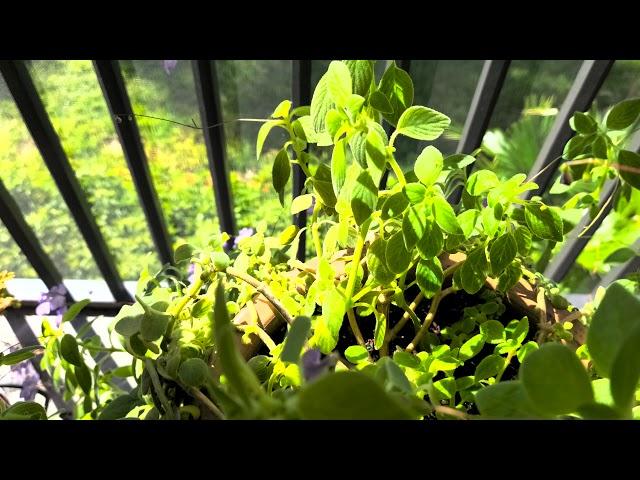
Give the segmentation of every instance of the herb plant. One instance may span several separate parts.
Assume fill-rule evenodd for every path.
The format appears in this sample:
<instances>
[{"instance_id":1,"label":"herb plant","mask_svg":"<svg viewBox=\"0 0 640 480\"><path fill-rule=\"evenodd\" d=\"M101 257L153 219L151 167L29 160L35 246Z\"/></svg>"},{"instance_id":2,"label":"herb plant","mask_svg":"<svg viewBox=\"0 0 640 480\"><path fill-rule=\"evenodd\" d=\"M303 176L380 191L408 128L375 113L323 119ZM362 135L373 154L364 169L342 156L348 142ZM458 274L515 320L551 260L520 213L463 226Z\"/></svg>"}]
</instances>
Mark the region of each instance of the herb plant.
<instances>
[{"instance_id":1,"label":"herb plant","mask_svg":"<svg viewBox=\"0 0 640 480\"><path fill-rule=\"evenodd\" d=\"M65 333L65 324L83 308L82 302L69 308L59 327L43 321L45 344L44 364L57 372L53 378L64 383L66 400L81 399L74 407L76 417L104 419L131 418L158 419L204 418L371 419L466 418L478 414L493 417L544 417L574 413L586 418L602 415L630 417L636 402L629 393L637 387L636 357L625 336L613 338L597 331L610 307L603 307L624 297L625 305L635 306L633 294L614 284L593 317L588 345L577 352L585 358L593 358L598 374L610 381L615 407L594 402L589 375L572 349L578 346L574 336L583 316L559 296L555 288L531 270L530 252L533 239L561 242L566 229L558 208L521 195L538 186L520 173L502 182L490 170L478 170L467 177L465 167L475 162L474 153L445 156L430 144L421 151L410 171L402 171L394 156L398 136L428 142L439 138L451 123L447 115L414 103L411 76L392 63L377 82L371 60L333 61L316 87L310 106L294 106L288 99L279 104L257 134L257 159L269 133L278 127L289 135L272 165L273 186L282 203L295 164L307 175L303 193L291 202L292 215L310 209L311 217L306 230L291 225L275 236L268 236L264 224L231 248L228 234L215 235L204 248L182 243L175 249L175 263L154 274L144 269L137 286L136 303L123 307L112 324L111 346ZM576 114L572 123L579 133L566 148L567 167L600 186L607 176L619 176L622 185L637 188L636 157L625 152L610 131L628 128L640 115L640 104L623 104L612 109L605 128L597 126L588 115ZM129 352L132 365L104 374L91 355L103 350ZM515 308L508 292L525 285L537 287L538 308L523 312ZM316 257L304 264L295 258L301 236L308 232ZM564 324L547 320L545 295L566 314ZM128 393L117 385L117 376L132 378L137 386ZM311 153L319 148L332 151L327 164ZM462 189L461 201L452 205L448 200L456 189ZM624 324L632 338L638 337L631 324ZM380 185L388 172L390 187ZM562 384L554 396L544 393ZM579 195L574 201L583 203L588 195Z\"/></svg>"}]
</instances>

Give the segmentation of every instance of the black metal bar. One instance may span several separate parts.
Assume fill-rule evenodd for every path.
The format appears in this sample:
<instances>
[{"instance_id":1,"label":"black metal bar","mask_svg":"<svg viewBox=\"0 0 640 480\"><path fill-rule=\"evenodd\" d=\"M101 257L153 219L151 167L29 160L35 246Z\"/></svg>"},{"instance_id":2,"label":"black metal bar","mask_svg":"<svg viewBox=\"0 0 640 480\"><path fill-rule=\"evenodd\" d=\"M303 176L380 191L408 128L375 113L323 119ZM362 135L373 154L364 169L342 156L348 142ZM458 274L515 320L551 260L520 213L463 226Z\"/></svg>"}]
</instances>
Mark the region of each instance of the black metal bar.
<instances>
[{"instance_id":1,"label":"black metal bar","mask_svg":"<svg viewBox=\"0 0 640 480\"><path fill-rule=\"evenodd\" d=\"M49 288L62 283L62 276L49 256L45 252L35 234L26 222L17 204L0 179L0 218L8 230L10 234L38 275L45 284Z\"/></svg>"},{"instance_id":2,"label":"black metal bar","mask_svg":"<svg viewBox=\"0 0 640 480\"><path fill-rule=\"evenodd\" d=\"M24 316L19 310L13 309L6 309L3 313L21 345L23 347L31 346L40 344L27 322ZM57 409L61 412L61 416L68 415L74 410L70 403L65 402L59 392L54 388L52 380L48 373L40 367L39 356L29 360L37 372L44 387L49 397L54 403Z\"/></svg>"},{"instance_id":3,"label":"black metal bar","mask_svg":"<svg viewBox=\"0 0 640 480\"><path fill-rule=\"evenodd\" d=\"M410 74L411 60L394 60L398 66L400 68ZM385 189L387 182L389 174L389 169L386 169L383 173L380 180L379 185L379 189ZM384 129L388 137L390 137L394 128L388 123L384 122Z\"/></svg>"},{"instance_id":4,"label":"black metal bar","mask_svg":"<svg viewBox=\"0 0 640 480\"><path fill-rule=\"evenodd\" d=\"M213 184L216 203L221 229L233 237L237 233L233 207L233 200L227 168L224 128L222 124L213 128L208 126L220 124L223 120L221 110L215 62L208 60L193 60L192 64L193 72L200 112L201 120Z\"/></svg>"},{"instance_id":5,"label":"black metal bar","mask_svg":"<svg viewBox=\"0 0 640 480\"><path fill-rule=\"evenodd\" d=\"M529 178L535 177L535 182L539 185L538 189L529 191L522 196L527 199L537 195L541 195L545 192L552 180L556 168L547 168L562 155L564 146L572 136L572 131L568 122L576 111L587 111L605 79L613 64L613 60L585 60L582 65L571 88L568 93L558 114L551 130L545 141L529 174Z\"/></svg>"},{"instance_id":6,"label":"black metal bar","mask_svg":"<svg viewBox=\"0 0 640 480\"><path fill-rule=\"evenodd\" d=\"M295 107L306 105L310 105L311 99L311 60L294 60L292 63L292 102ZM299 165L293 165L293 179L292 194L294 198L300 195L303 190L306 178L305 174ZM306 257L306 231L299 239L298 249L296 257L299 261L304 261ZM306 227L307 221L307 211L305 210L293 216L293 223L300 229Z\"/></svg>"},{"instance_id":7,"label":"black metal bar","mask_svg":"<svg viewBox=\"0 0 640 480\"><path fill-rule=\"evenodd\" d=\"M470 153L479 147L485 134L505 80L511 61L507 60L485 60L470 106L465 122L460 140L456 149L456 153ZM448 200L453 204L458 204L462 194L462 185L453 191ZM466 168L468 175L473 169L473 163Z\"/></svg>"},{"instance_id":8,"label":"black metal bar","mask_svg":"<svg viewBox=\"0 0 640 480\"><path fill-rule=\"evenodd\" d=\"M30 133L39 150L42 157L69 209L80 231L115 299L121 301L132 301L131 297L125 288L111 254L92 214L88 202L62 147L26 67L22 61L0 61L0 70Z\"/></svg>"},{"instance_id":9,"label":"black metal bar","mask_svg":"<svg viewBox=\"0 0 640 480\"><path fill-rule=\"evenodd\" d=\"M136 121L118 61L109 60L93 60L94 68L107 104L138 194L143 209L157 250L162 263L173 263L173 258L170 238L157 194L151 178L147 159Z\"/></svg>"},{"instance_id":10,"label":"black metal bar","mask_svg":"<svg viewBox=\"0 0 640 480\"><path fill-rule=\"evenodd\" d=\"M566 239L561 251L557 253L544 271L545 276L556 282L561 281L567 274L593 235L613 208L613 197L618 181L611 181L603 190L598 210L598 217L593 221L589 214L585 214L579 223L574 229L570 237Z\"/></svg>"}]
</instances>

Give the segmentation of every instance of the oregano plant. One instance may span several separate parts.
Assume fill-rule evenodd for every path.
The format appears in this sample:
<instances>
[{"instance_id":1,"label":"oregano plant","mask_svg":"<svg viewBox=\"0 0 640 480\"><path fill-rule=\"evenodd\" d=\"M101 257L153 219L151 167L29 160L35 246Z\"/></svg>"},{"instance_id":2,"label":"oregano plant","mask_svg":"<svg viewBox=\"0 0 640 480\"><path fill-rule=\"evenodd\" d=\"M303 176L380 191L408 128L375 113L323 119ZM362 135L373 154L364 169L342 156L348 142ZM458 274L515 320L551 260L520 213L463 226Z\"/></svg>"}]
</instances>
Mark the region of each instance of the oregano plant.
<instances>
[{"instance_id":1,"label":"oregano plant","mask_svg":"<svg viewBox=\"0 0 640 480\"><path fill-rule=\"evenodd\" d=\"M465 174L478 153L445 155L431 144L450 127L450 118L428 106L414 105L414 88L410 75L392 62L377 80L372 60L332 61L315 88L310 106L281 102L257 133L257 162L272 129L282 129L288 137L273 160L273 187L282 202L296 164L306 175L302 193L291 201L290 214L311 213L305 229L292 225L274 235L267 234L266 221L231 249L227 233L214 236L206 246L177 245L174 264L154 273L145 268L138 282L135 303L122 308L111 325L111 346L78 340L45 322L46 364L57 369L56 379L66 385L70 401L82 392L82 406L74 406L76 417L103 419L132 418L155 419L443 419L485 417L516 418L547 418L560 416L628 418L637 414L637 355L631 345L638 333L621 310L614 319L621 327L609 332L602 319L614 308L636 308L634 294L615 284L592 316L587 346L575 336L586 328L586 316L571 306L531 267L530 254L534 240L561 242L568 231L557 208L523 194L539 187L523 173L502 181L488 169ZM626 184L638 188L632 169L635 161L608 132L631 127L640 115L636 102L613 108L602 128L586 114L576 114L571 122L579 134L567 144L568 169L582 167L598 183L613 168ZM131 392L116 387L115 372L101 373L91 355L103 351L128 353L133 361L118 374L136 384ZM395 145L399 137L426 144L408 169L400 166ZM308 236L314 256L305 263L295 259L302 235ZM601 162L576 162L597 151ZM456 188L463 191L457 204L448 202ZM613 401L599 399L598 389L610 394ZM554 304L546 304L549 291Z\"/></svg>"}]
</instances>

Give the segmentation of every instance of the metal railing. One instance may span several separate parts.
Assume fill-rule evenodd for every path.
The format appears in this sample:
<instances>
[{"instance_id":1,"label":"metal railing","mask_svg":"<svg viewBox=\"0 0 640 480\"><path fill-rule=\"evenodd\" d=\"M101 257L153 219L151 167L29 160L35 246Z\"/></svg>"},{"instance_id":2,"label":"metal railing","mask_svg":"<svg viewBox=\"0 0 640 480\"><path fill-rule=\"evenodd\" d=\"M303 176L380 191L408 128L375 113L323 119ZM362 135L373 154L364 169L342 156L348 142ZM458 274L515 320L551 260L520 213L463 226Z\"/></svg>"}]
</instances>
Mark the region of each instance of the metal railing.
<instances>
[{"instance_id":1,"label":"metal railing","mask_svg":"<svg viewBox=\"0 0 640 480\"><path fill-rule=\"evenodd\" d=\"M115 301L110 303L92 303L74 321L74 327L79 328L85 323L88 315L114 315L123 303L133 301L115 265L114 258L92 214L85 194L81 187L24 62L20 61L0 61L0 71L24 121L41 155L89 249ZM149 166L120 66L118 61L94 60L94 68L120 142L159 257L163 263L172 263L172 242L149 170ZM205 128L223 123L215 61L193 60L192 68L218 215L221 229L232 235L237 234L232 195L227 166L224 127ZM610 60L586 60L582 64L529 174L530 178L535 176L540 189L528 193L527 198L545 193L559 166L551 164L562 154L563 147L572 135L568 120L577 111L584 111L589 108L614 63ZM483 65L456 151L469 153L481 145L510 66L510 60L486 60ZM17 244L46 286L50 288L63 282L63 277L43 248L9 192L0 179L0 218ZM601 204L605 211L593 222L585 216L546 268L545 275L556 281L562 280L611 209L614 184L609 184L603 193ZM291 97L294 105L309 105L313 89L310 60L292 60ZM7 310L4 314L22 345L37 344L37 339L24 320L25 315L33 314L34 301L25 301L20 309ZM601 282L606 285L640 267L640 257L636 256L606 275ZM51 378L33 361L52 400L60 409L65 403L57 392L51 390ZM302 170L294 165L292 194L296 196L302 192L305 180ZM306 225L306 211L294 216L293 221L300 229ZM109 358L101 363L101 368L106 371L116 366ZM640 134L631 140L631 149L640 150ZM302 235L298 259L304 260L305 239ZM411 60L396 61L405 71L411 68ZM576 235L588 226L587 231L581 236ZM451 199L460 199L458 190ZM632 248L640 249L640 239ZM381 181L381 186L386 184L386 174ZM88 328L87 336L96 334ZM68 301L74 300L69 293Z\"/></svg>"}]
</instances>

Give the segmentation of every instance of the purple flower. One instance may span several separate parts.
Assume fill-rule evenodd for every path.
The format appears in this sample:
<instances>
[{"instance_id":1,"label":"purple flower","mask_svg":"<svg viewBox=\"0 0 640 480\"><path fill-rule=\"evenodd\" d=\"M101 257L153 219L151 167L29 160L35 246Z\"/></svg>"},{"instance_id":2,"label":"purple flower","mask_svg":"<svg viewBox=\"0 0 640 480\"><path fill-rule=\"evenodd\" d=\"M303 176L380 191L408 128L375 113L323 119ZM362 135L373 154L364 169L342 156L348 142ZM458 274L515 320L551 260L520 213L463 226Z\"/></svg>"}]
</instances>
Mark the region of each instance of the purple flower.
<instances>
[{"instance_id":1,"label":"purple flower","mask_svg":"<svg viewBox=\"0 0 640 480\"><path fill-rule=\"evenodd\" d=\"M27 401L33 401L38 390L38 386L40 382L40 378L31 361L27 360L11 366L10 369L10 383L14 383L22 386L20 397L24 400ZM13 350L17 350L17 345Z\"/></svg>"},{"instance_id":2,"label":"purple flower","mask_svg":"<svg viewBox=\"0 0 640 480\"><path fill-rule=\"evenodd\" d=\"M251 237L255 232L253 228L249 227L241 228L238 234L234 239L233 248L237 248L239 241L245 238Z\"/></svg>"},{"instance_id":3,"label":"purple flower","mask_svg":"<svg viewBox=\"0 0 640 480\"><path fill-rule=\"evenodd\" d=\"M167 75L170 75L177 65L178 60L163 60L163 67Z\"/></svg>"},{"instance_id":4,"label":"purple flower","mask_svg":"<svg viewBox=\"0 0 640 480\"><path fill-rule=\"evenodd\" d=\"M194 281L195 269L195 264L191 262L188 268L188 281L191 285Z\"/></svg>"},{"instance_id":5,"label":"purple flower","mask_svg":"<svg viewBox=\"0 0 640 480\"><path fill-rule=\"evenodd\" d=\"M321 357L321 353L319 349L310 349L302 355L302 365L303 375L306 381L309 381L319 376L325 372L336 363L336 359L332 355L328 356L323 359Z\"/></svg>"},{"instance_id":6,"label":"purple flower","mask_svg":"<svg viewBox=\"0 0 640 480\"><path fill-rule=\"evenodd\" d=\"M307 214L312 216L315 205L316 201L315 202L315 197L312 197L312 201L311 205L307 210Z\"/></svg>"},{"instance_id":7,"label":"purple flower","mask_svg":"<svg viewBox=\"0 0 640 480\"><path fill-rule=\"evenodd\" d=\"M57 315L56 323L56 328L60 323L63 315L67 309L67 297L66 299L67 291L64 285L60 284L51 288L48 292L41 295L40 301L35 310L35 313L40 316L47 315Z\"/></svg>"}]
</instances>

